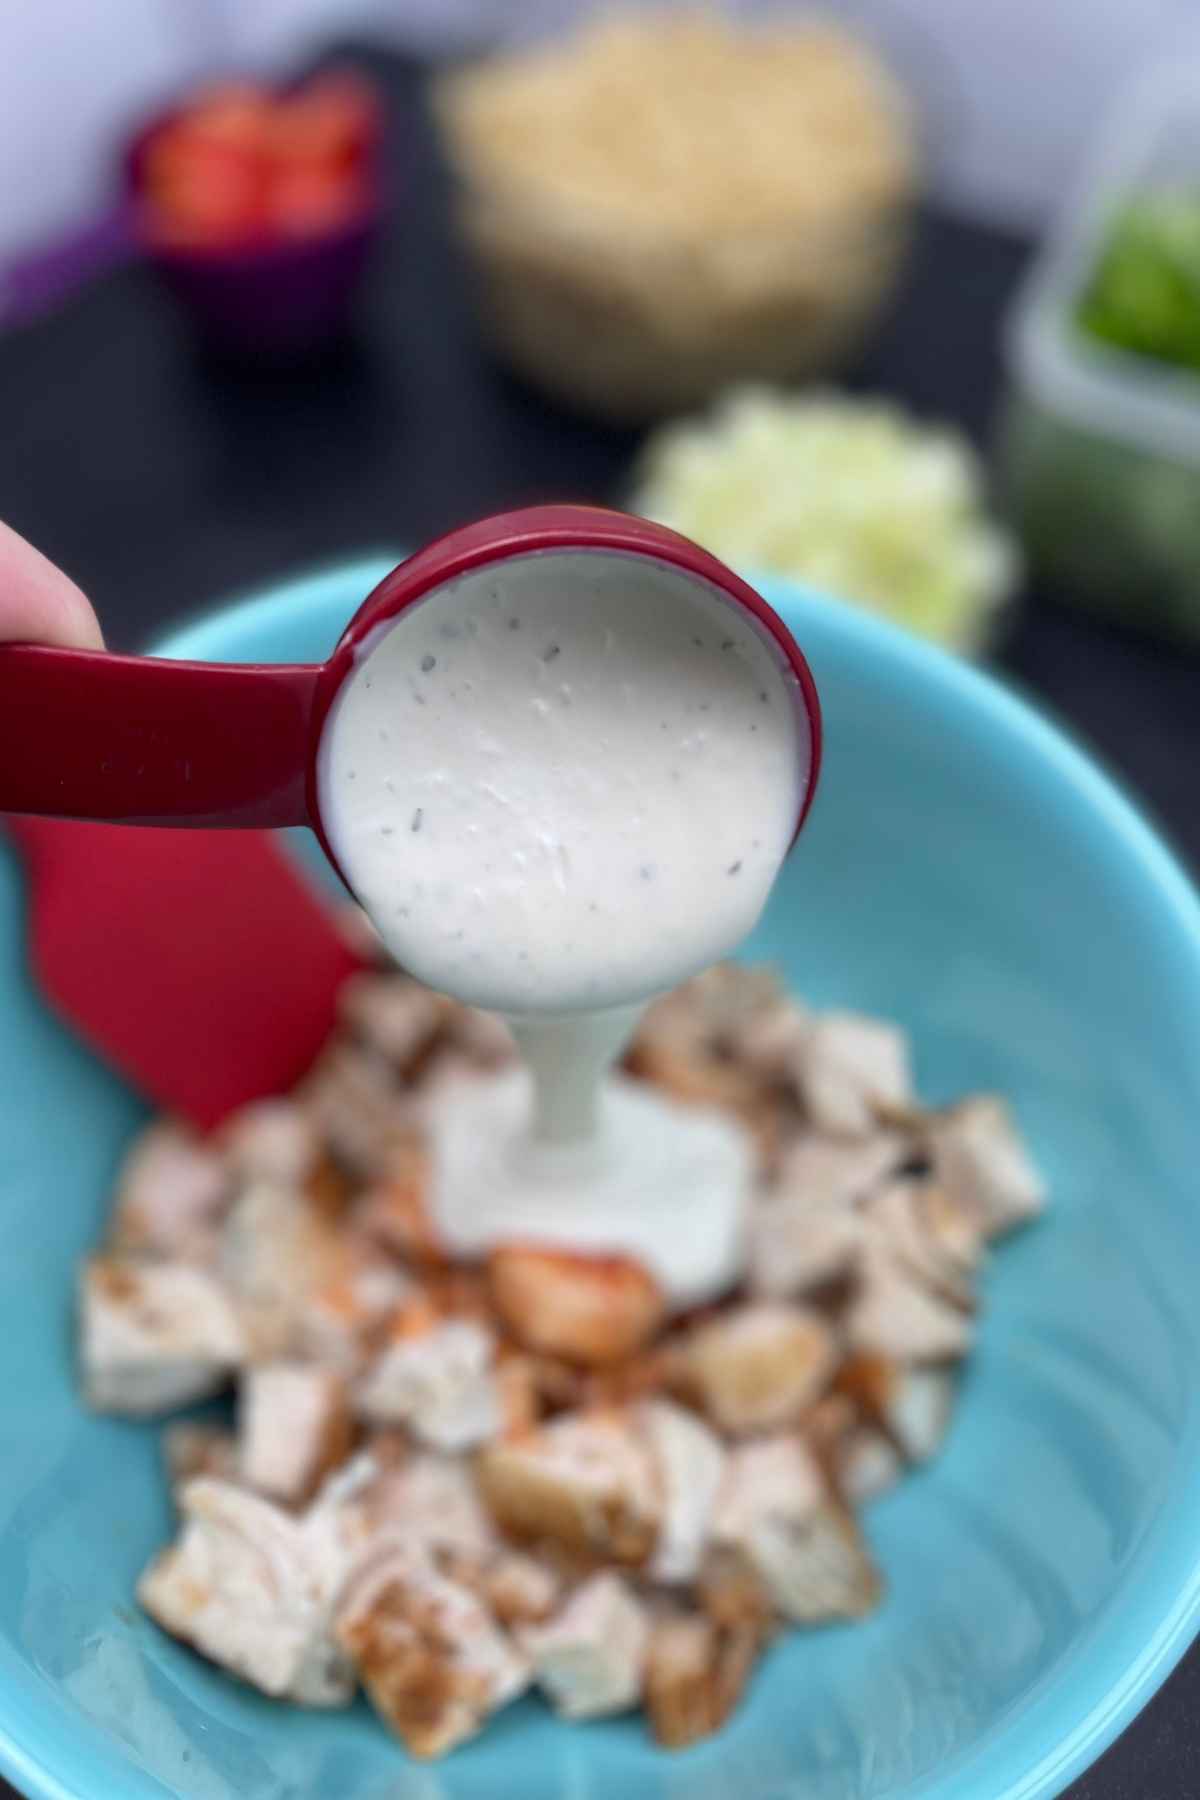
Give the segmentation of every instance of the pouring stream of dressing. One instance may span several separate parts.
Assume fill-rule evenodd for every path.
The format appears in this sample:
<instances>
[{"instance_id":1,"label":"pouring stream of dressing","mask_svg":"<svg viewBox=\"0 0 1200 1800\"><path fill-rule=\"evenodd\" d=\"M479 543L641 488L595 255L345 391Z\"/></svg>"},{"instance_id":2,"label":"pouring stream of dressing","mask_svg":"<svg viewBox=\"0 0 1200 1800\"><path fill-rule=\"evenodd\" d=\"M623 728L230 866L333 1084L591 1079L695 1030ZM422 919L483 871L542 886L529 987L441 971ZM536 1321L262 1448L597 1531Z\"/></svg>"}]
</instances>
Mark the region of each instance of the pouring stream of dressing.
<instances>
[{"instance_id":1,"label":"pouring stream of dressing","mask_svg":"<svg viewBox=\"0 0 1200 1800\"><path fill-rule=\"evenodd\" d=\"M432 1121L435 1219L456 1249L476 1254L498 1238L539 1237L577 1248L622 1249L643 1257L679 1305L718 1290L734 1277L749 1158L735 1129L713 1115L683 1110L607 1075L647 1000L728 954L755 924L789 846L808 779L808 728L793 677L760 627L708 584L663 562L613 552L547 551L488 565L438 587L371 641L339 694L321 737L321 815L340 863L396 960L430 986L509 1017L529 1070L448 1092Z\"/></svg>"}]
</instances>

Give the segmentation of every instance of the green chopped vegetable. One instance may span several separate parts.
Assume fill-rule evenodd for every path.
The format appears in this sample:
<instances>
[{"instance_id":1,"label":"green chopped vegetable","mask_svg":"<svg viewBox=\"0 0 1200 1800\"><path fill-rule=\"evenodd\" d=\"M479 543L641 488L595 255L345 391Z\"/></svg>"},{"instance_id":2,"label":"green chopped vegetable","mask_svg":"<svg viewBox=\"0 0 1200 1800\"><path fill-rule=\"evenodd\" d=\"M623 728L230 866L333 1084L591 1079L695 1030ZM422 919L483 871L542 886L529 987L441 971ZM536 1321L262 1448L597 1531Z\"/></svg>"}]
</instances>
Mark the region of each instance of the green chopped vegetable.
<instances>
[{"instance_id":1,"label":"green chopped vegetable","mask_svg":"<svg viewBox=\"0 0 1200 1800\"><path fill-rule=\"evenodd\" d=\"M1113 346L1200 373L1200 191L1177 190L1144 195L1118 212L1078 307L1077 322L1091 336Z\"/></svg>"},{"instance_id":2,"label":"green chopped vegetable","mask_svg":"<svg viewBox=\"0 0 1200 1800\"><path fill-rule=\"evenodd\" d=\"M755 388L731 392L709 419L664 426L649 439L633 508L698 540L730 563L799 579L837 598L855 601L949 647L970 652L981 649L997 606L1012 592L1017 561L1011 542L985 517L980 465L967 443L948 429L920 425L890 404L825 394L798 396Z\"/></svg>"}]
</instances>

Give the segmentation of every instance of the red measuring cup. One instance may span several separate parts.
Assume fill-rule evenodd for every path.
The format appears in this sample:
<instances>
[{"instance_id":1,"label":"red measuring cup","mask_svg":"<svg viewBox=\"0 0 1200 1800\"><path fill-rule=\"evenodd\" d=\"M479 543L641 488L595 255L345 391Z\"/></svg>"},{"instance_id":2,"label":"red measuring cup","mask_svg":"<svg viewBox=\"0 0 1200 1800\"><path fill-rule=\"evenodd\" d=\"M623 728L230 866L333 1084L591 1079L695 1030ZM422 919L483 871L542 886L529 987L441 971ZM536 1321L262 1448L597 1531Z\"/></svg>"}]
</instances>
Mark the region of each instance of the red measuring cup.
<instances>
[{"instance_id":1,"label":"red measuring cup","mask_svg":"<svg viewBox=\"0 0 1200 1800\"><path fill-rule=\"evenodd\" d=\"M798 833L812 802L821 757L821 716L812 672L789 630L761 596L708 552L667 528L611 510L581 505L544 505L492 516L443 536L401 564L362 602L326 663L301 665L200 663L28 645L0 645L0 811L134 824L202 828L311 826L336 869L337 864L321 819L317 769L322 727L340 687L382 628L449 580L485 565L557 549L654 560L683 571L748 615L775 644L789 672L809 771L796 828Z\"/></svg>"}]
</instances>

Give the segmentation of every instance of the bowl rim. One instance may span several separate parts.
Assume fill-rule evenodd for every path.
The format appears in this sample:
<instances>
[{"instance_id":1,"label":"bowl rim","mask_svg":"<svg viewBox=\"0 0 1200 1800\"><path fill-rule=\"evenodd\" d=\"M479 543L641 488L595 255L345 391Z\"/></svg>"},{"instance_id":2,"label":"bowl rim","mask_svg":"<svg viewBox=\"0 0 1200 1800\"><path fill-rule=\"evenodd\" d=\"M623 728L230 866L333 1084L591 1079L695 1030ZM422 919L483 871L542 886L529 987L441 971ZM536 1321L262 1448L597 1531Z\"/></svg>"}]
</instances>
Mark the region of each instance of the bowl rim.
<instances>
[{"instance_id":1,"label":"bowl rim","mask_svg":"<svg viewBox=\"0 0 1200 1800\"><path fill-rule=\"evenodd\" d=\"M1099 1611L1084 1639L1085 1664L1059 1677L1058 1709L1069 1711L1075 1722L1059 1727L1043 1715L1055 1692L1033 1690L970 1749L916 1779L909 1790L910 1800L1050 1800L1102 1754L1162 1685L1200 1630L1200 1540L1188 1522L1200 1500L1200 1454L1194 1454L1187 1480L1177 1488L1166 1540L1143 1544L1135 1559L1141 1564L1137 1601L1149 1624L1137 1626L1141 1647L1127 1657L1120 1639L1133 1628ZM1158 896L1164 916L1189 943L1200 978L1200 896L1182 864L1129 790L1075 736L994 677L889 623L791 581L751 570L741 573L779 609L804 646L806 625L827 633L840 650L870 658L898 678L921 686L944 705L977 713L996 731L1044 764L1104 826L1112 842ZM299 598L318 599L330 584L373 572L375 558L366 554L283 576L279 581L175 625L155 643L156 653L172 657L212 656L214 632L294 619ZM95 1779L83 1786L87 1752L76 1745L61 1753L62 1730L53 1714L28 1703L19 1707L19 1729L0 1716L0 1771L31 1800L95 1800ZM129 1762L126 1800L150 1800L169 1791L157 1777ZM21 1679L26 1669L7 1644L0 1644L0 1672ZM1121 1666L1115 1674L1094 1656L1106 1644ZM1189 1438L1199 1437L1194 1407ZM983 1758L986 1774L970 1766Z\"/></svg>"}]
</instances>

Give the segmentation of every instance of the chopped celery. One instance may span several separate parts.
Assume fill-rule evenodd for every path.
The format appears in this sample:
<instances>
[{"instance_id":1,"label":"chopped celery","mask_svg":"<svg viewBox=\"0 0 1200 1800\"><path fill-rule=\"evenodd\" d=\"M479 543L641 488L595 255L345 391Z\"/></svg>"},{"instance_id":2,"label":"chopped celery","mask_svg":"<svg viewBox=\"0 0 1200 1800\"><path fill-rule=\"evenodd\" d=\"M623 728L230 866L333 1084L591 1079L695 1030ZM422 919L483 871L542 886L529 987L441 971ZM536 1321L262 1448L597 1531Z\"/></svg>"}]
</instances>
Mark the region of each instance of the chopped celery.
<instances>
[{"instance_id":1,"label":"chopped celery","mask_svg":"<svg viewBox=\"0 0 1200 1800\"><path fill-rule=\"evenodd\" d=\"M953 431L918 424L893 405L830 394L794 395L748 387L729 394L709 421L688 421L664 427L651 437L642 460L634 508L693 537L733 564L779 573L885 614L900 624L955 649L971 652L983 647L995 609L1010 594L1017 570L1011 541L984 516L982 474L971 448Z\"/></svg>"}]
</instances>

